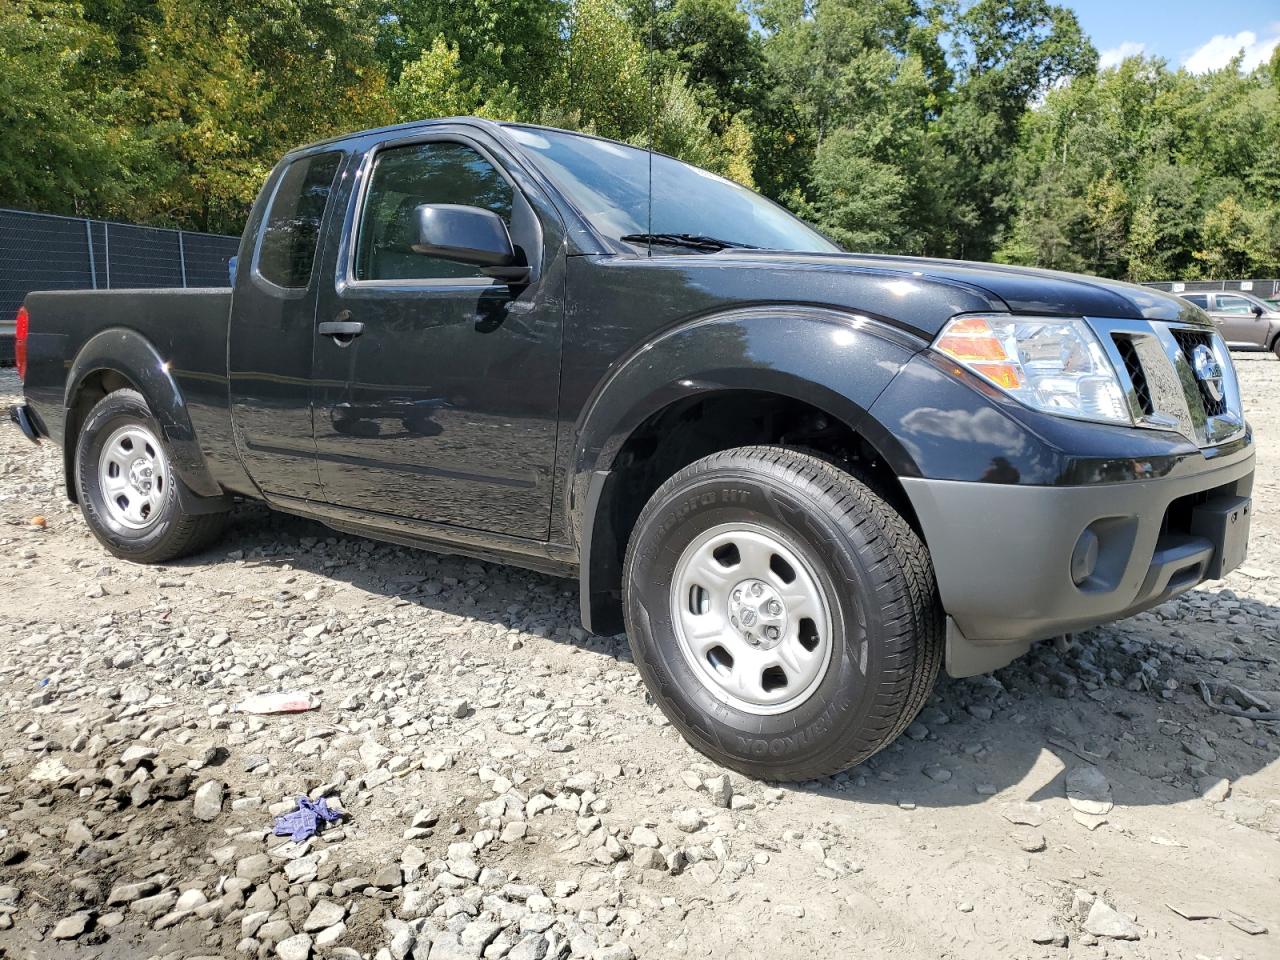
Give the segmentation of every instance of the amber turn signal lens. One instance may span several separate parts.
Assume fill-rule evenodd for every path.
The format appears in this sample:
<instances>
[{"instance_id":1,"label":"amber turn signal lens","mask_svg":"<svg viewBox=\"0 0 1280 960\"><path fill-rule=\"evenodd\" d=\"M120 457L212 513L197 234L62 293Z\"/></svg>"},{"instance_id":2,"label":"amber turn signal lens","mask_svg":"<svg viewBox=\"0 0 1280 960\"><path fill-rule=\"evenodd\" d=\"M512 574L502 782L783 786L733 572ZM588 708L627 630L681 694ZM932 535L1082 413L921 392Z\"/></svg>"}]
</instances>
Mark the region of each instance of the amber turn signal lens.
<instances>
[{"instance_id":1,"label":"amber turn signal lens","mask_svg":"<svg viewBox=\"0 0 1280 960\"><path fill-rule=\"evenodd\" d=\"M1003 388L1016 389L1022 385L1022 378L1015 357L1011 356L984 317L963 317L952 322L934 345L940 352L969 367Z\"/></svg>"}]
</instances>

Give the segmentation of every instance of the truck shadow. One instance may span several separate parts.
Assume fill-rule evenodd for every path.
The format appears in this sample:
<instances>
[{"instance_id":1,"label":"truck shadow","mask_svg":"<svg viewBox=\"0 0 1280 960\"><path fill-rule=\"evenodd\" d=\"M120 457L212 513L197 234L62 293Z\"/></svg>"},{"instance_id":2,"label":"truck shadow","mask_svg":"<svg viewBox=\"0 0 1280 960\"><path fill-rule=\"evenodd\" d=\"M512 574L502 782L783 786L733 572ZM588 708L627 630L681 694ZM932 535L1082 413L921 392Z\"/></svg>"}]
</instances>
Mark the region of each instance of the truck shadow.
<instances>
[{"instance_id":1,"label":"truck shadow","mask_svg":"<svg viewBox=\"0 0 1280 960\"><path fill-rule=\"evenodd\" d=\"M1238 595L1218 585L1197 589L1155 611L1079 635L1071 649L1060 653L1047 643L992 675L959 680L941 676L926 707L902 737L863 764L835 777L786 787L865 803L938 807L1064 796L1064 773L1082 764L1096 765L1111 782L1115 803L1131 806L1179 803L1207 796L1238 822L1280 828L1280 809L1239 794L1221 798L1223 786L1264 770L1280 757L1280 723L1234 717L1205 703L1200 682L1219 707L1243 699L1232 683L1280 710L1280 607ZM526 631L625 662L631 659L625 637L591 637L578 627L576 583L503 565L388 546L334 532L318 524L246 505L237 511L230 534L213 550L186 563L201 566L231 553L252 564L284 564L434 612L470 617L498 628Z\"/></svg>"}]
</instances>

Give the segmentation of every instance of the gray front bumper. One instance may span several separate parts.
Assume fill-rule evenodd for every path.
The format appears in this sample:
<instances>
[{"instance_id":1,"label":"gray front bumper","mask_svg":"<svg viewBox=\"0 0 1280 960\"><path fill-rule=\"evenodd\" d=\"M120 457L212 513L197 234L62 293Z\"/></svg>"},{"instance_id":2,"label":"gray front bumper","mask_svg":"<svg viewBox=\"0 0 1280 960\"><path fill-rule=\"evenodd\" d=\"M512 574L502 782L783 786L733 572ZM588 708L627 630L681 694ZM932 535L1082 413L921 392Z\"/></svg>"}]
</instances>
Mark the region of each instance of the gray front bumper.
<instances>
[{"instance_id":1,"label":"gray front bumper","mask_svg":"<svg viewBox=\"0 0 1280 960\"><path fill-rule=\"evenodd\" d=\"M1216 498L1247 497L1252 489L1254 458L1252 444L1221 463L1211 461L1153 480L1062 487L1028 486L907 478L901 480L919 519L934 567L943 606L949 617L948 670L958 676L995 668L1025 650L1027 643L1130 616L1195 586L1221 566L1214 544L1185 522L1199 494ZM1078 585L1072 571L1072 555L1086 527L1099 534L1097 573Z\"/></svg>"}]
</instances>

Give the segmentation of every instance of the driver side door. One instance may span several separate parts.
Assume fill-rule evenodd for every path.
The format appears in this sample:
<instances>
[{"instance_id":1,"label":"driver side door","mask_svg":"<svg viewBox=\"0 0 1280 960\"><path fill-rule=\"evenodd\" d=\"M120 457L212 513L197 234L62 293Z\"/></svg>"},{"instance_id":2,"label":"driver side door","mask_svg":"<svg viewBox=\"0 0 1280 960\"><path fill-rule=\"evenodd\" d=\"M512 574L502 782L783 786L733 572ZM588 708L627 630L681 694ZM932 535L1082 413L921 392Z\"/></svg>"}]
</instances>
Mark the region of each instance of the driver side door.
<instances>
[{"instance_id":1,"label":"driver side door","mask_svg":"<svg viewBox=\"0 0 1280 960\"><path fill-rule=\"evenodd\" d=\"M349 192L347 222L318 298L313 385L316 456L325 501L364 514L368 523L397 517L541 541L548 539L557 429L564 281L563 226L530 182L521 180L499 144L462 129L370 145ZM422 204L453 204L488 209L504 219L516 250L533 269L529 282L513 288L471 266L415 251L415 209Z\"/></svg>"}]
</instances>

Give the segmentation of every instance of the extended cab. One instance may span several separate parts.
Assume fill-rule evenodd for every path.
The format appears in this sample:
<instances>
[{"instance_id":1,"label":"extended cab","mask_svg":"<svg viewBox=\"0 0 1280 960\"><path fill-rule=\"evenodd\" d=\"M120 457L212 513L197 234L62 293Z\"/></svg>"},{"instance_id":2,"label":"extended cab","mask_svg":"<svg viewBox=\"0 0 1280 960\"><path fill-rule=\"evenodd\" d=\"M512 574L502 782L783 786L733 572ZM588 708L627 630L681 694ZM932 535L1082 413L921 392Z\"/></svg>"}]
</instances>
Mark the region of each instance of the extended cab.
<instances>
[{"instance_id":1,"label":"extended cab","mask_svg":"<svg viewBox=\"0 0 1280 960\"><path fill-rule=\"evenodd\" d=\"M693 744L731 768L776 779L801 779L835 772L880 750L913 719L943 663L958 676L998 668L1039 640L1127 616L1225 573L1244 559L1255 455L1229 353L1207 316L1184 299L1120 282L982 264L845 253L780 207L716 175L617 142L537 127L453 118L355 134L293 151L275 168L250 212L231 289L31 293L19 318L17 345L26 398L10 415L31 439L47 438L64 452L68 492L108 551L139 562L163 561L208 545L235 497L252 498L348 532L579 577L586 628L628 634L636 662L655 700Z\"/></svg>"}]
</instances>

